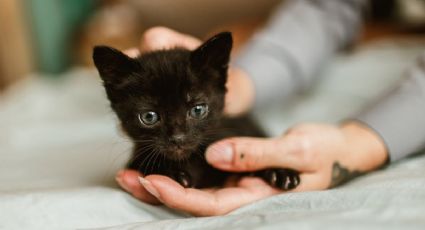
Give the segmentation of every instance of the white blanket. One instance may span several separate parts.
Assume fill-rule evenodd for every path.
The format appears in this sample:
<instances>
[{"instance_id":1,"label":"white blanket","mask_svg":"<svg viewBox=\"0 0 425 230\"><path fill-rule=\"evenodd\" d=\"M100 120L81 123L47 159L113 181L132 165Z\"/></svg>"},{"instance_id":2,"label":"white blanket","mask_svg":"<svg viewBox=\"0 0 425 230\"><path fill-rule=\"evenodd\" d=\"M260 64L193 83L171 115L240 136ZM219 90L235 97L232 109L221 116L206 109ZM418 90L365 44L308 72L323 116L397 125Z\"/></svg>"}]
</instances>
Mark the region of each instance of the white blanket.
<instances>
[{"instance_id":1,"label":"white blanket","mask_svg":"<svg viewBox=\"0 0 425 230\"><path fill-rule=\"evenodd\" d=\"M74 69L58 80L35 77L31 80L18 84L0 97L0 229L66 229L89 228L132 229L326 229L351 229L370 228L393 229L409 228L425 229L425 156L420 156L395 164L388 168L362 177L343 187L326 191L279 195L241 208L226 216L203 218L189 218L185 214L174 212L166 208L142 204L118 188L114 181L114 173L125 164L132 145L118 130L115 117L110 110L99 80L93 70ZM273 135L277 135L293 124L302 121L318 121L335 122L350 116L397 82L403 71L425 47L419 44L399 43L381 43L363 48L353 54L340 56L324 70L322 79L312 89L288 103L259 112L255 115Z\"/></svg>"}]
</instances>

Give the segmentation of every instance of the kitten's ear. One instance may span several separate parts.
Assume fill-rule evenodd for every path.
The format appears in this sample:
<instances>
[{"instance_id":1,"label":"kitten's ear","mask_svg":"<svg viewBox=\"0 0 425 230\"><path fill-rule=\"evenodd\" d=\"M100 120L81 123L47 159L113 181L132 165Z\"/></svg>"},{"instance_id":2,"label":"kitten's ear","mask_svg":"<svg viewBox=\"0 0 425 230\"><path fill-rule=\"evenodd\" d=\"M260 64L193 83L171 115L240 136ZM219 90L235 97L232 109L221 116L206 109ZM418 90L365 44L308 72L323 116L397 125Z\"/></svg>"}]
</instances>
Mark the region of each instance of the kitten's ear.
<instances>
[{"instance_id":1,"label":"kitten's ear","mask_svg":"<svg viewBox=\"0 0 425 230\"><path fill-rule=\"evenodd\" d=\"M103 81L108 85L119 85L126 77L129 74L134 70L134 63L132 59L123 53L113 48L105 46L95 46L93 50L93 60L96 67Z\"/></svg>"},{"instance_id":2,"label":"kitten's ear","mask_svg":"<svg viewBox=\"0 0 425 230\"><path fill-rule=\"evenodd\" d=\"M222 32L212 37L191 53L191 62L194 67L201 67L207 65L220 70L226 70L230 59L230 54L232 47L232 36L230 32Z\"/></svg>"}]
</instances>

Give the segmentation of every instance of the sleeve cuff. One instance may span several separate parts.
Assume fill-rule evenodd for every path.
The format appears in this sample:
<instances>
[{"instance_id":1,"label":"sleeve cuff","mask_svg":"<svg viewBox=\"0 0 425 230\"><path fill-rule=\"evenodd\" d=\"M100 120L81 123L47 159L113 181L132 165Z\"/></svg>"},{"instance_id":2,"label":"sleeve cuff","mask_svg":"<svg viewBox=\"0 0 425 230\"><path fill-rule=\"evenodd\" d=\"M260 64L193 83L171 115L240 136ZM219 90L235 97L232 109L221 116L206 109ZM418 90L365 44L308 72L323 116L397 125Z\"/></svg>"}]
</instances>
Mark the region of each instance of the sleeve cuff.
<instances>
[{"instance_id":1,"label":"sleeve cuff","mask_svg":"<svg viewBox=\"0 0 425 230\"><path fill-rule=\"evenodd\" d=\"M401 85L395 89L383 98L374 106L366 109L355 118L368 126L381 136L387 147L391 161L396 161L408 155L419 151L425 149L425 52L421 58L419 64L408 72Z\"/></svg>"}]
</instances>

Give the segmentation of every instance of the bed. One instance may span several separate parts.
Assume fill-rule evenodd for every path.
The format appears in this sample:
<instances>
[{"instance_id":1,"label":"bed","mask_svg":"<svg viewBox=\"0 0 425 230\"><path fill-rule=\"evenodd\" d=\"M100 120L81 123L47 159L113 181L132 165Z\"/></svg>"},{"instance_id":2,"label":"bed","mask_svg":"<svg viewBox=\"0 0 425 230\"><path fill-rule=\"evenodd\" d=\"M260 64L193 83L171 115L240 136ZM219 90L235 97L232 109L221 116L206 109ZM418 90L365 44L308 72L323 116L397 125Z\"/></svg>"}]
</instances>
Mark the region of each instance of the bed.
<instances>
[{"instance_id":1,"label":"bed","mask_svg":"<svg viewBox=\"0 0 425 230\"><path fill-rule=\"evenodd\" d=\"M76 68L55 79L36 75L12 87L0 97L0 229L298 229L425 229L425 155L420 153L383 169L357 179L343 186L325 191L283 194L259 201L236 210L225 216L197 218L162 207L143 204L118 188L114 180L114 173L126 163L132 144L118 129L116 119L110 109L96 72L92 69ZM418 42L394 41L382 41L361 47L352 53L339 55L322 70L320 80L312 88L285 102L256 112L255 117L262 117L263 125L271 135L278 135L288 127L302 121L337 122L354 114L398 82L404 69L414 62L416 56L425 49L425 44Z\"/></svg>"}]
</instances>

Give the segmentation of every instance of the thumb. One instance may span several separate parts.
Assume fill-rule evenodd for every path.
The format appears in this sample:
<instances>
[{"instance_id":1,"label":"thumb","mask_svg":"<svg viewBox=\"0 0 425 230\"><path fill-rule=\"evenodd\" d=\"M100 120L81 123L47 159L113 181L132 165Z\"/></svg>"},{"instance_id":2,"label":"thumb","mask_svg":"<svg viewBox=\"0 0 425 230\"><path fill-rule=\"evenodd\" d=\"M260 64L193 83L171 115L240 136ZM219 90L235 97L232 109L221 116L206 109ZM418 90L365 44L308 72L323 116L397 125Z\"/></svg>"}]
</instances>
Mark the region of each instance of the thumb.
<instances>
[{"instance_id":1,"label":"thumb","mask_svg":"<svg viewBox=\"0 0 425 230\"><path fill-rule=\"evenodd\" d=\"M302 150L296 140L289 141L284 138L262 138L240 137L222 140L213 144L206 150L206 158L209 163L216 168L228 171L253 171L262 169L275 167L282 168L290 168L296 170L304 170L304 166L300 152Z\"/></svg>"}]
</instances>

